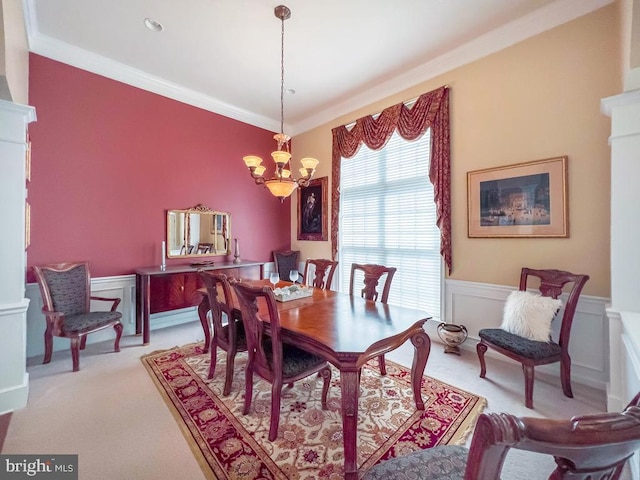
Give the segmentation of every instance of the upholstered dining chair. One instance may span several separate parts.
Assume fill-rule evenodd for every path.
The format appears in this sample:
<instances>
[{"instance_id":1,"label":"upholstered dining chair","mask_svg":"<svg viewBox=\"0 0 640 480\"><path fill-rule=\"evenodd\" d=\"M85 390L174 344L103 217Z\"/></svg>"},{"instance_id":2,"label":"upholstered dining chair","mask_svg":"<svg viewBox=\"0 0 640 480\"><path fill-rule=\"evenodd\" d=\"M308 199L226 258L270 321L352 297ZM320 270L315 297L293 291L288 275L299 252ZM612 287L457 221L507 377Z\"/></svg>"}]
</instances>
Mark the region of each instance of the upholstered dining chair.
<instances>
[{"instance_id":1,"label":"upholstered dining chair","mask_svg":"<svg viewBox=\"0 0 640 480\"><path fill-rule=\"evenodd\" d=\"M640 447L640 392L621 413L604 413L580 416L565 420L519 417L504 413L484 413L479 416L469 448L454 445L442 446L421 450L379 463L365 473L363 480L401 479L446 480L500 480L503 465L509 449L516 449L554 456L557 467L550 473L549 480L568 480L619 479L626 462Z\"/></svg>"},{"instance_id":2,"label":"upholstered dining chair","mask_svg":"<svg viewBox=\"0 0 640 480\"><path fill-rule=\"evenodd\" d=\"M358 264L352 263L351 270L349 288L349 294L353 297L355 288L356 276L363 276L363 287L360 291L360 295L367 300L378 301L383 303L387 303L392 281L398 268L374 264ZM380 371L382 375L386 375L386 365L384 355L380 355L378 359ZM380 296L377 287L382 277L385 277L382 289L382 293Z\"/></svg>"},{"instance_id":3,"label":"upholstered dining chair","mask_svg":"<svg viewBox=\"0 0 640 480\"><path fill-rule=\"evenodd\" d=\"M325 259L307 259L305 263L304 273L304 277L306 280L307 285L322 289L329 290L331 286L334 275L339 262ZM313 278L310 276L313 272Z\"/></svg>"},{"instance_id":4,"label":"upholstered dining chair","mask_svg":"<svg viewBox=\"0 0 640 480\"><path fill-rule=\"evenodd\" d=\"M45 350L43 364L49 363L52 357L53 349L53 336L69 338L74 372L79 371L79 350L84 349L86 344L87 335L108 327L113 327L116 333L114 347L115 353L120 351L119 345L123 328L121 321L121 313L116 311L121 299L117 298L91 296L90 270L88 262L50 264L32 267L39 286L43 303L42 312L45 316L46 322L44 337ZM110 311L91 311L91 301L112 302Z\"/></svg>"},{"instance_id":5,"label":"upholstered dining chair","mask_svg":"<svg viewBox=\"0 0 640 480\"><path fill-rule=\"evenodd\" d=\"M210 350L210 366L207 378L212 379L215 374L218 347L226 352L226 368L225 381L223 389L223 395L229 395L232 384L235 357L237 352L243 352L247 350L246 336L242 320L238 310L234 306L230 283L226 275L207 272L199 272L206 288L209 302L213 335L209 346Z\"/></svg>"},{"instance_id":6,"label":"upholstered dining chair","mask_svg":"<svg viewBox=\"0 0 640 480\"><path fill-rule=\"evenodd\" d=\"M273 254L275 266L275 269L279 274L281 281L289 281L289 272L292 270L299 270L299 259L300 251L290 251L274 251ZM301 274L300 277L302 280L305 276Z\"/></svg>"},{"instance_id":7,"label":"upholstered dining chair","mask_svg":"<svg viewBox=\"0 0 640 480\"><path fill-rule=\"evenodd\" d=\"M283 343L281 335L278 310L273 292L269 287L253 287L238 282L232 285L235 290L246 332L248 352L248 360L246 366L246 377L245 400L243 414L249 414L253 391L253 378L254 372L272 384L269 441L274 441L277 437L280 415L282 385L289 384L319 372L323 378L322 401L322 410L327 408L327 396L331 379L331 370L326 360L288 343ZM258 315L258 302L266 305L269 322L269 335L266 335L264 322Z\"/></svg>"},{"instance_id":8,"label":"upholstered dining chair","mask_svg":"<svg viewBox=\"0 0 640 480\"><path fill-rule=\"evenodd\" d=\"M533 408L534 367L538 365L560 362L561 382L565 396L572 398L571 379L571 358L569 352L570 335L574 317L580 294L585 284L590 279L587 275L552 269L542 270L523 268L520 277L519 292L526 292L530 282L538 284L539 296L528 295L520 304L514 305L513 310L522 314L518 321L526 322L539 314L537 310L543 308L539 297L549 297L556 299L562 294L564 287L569 289L559 330L559 338L555 342L549 333L537 339L500 328L481 329L479 333L480 341L476 347L481 368L480 377L485 379L486 373L485 352L490 348L522 364L525 380L525 404L527 408ZM548 319L549 326L556 311ZM537 324L541 324L543 319L536 319Z\"/></svg>"}]
</instances>

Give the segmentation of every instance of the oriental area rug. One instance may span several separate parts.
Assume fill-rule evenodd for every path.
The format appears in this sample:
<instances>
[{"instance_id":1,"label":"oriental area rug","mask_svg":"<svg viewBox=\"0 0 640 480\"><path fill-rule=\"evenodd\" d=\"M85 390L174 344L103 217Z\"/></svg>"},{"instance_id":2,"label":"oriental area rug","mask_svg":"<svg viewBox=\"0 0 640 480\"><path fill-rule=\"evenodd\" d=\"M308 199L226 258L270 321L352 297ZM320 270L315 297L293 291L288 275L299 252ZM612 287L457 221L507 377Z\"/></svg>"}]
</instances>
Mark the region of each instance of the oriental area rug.
<instances>
[{"instance_id":1,"label":"oriental area rug","mask_svg":"<svg viewBox=\"0 0 640 480\"><path fill-rule=\"evenodd\" d=\"M278 438L273 442L267 441L270 419L271 385L255 375L253 398L249 414L242 415L244 400L244 372L246 353L236 355L232 388L230 396L222 396L227 353L218 349L217 368L213 380L208 380L209 354L202 353L202 342L144 355L142 361L180 426L206 476L213 479L257 479L338 480L343 478L343 448L340 385L340 373L334 367L328 399L328 410L321 410L322 379L314 375L295 383L293 388L283 388ZM423 377L422 393L425 404L425 411L416 411L411 388L409 369L387 360L387 376L380 376L376 360L362 369L357 440L359 470L365 470L382 460L406 454L412 451L447 444L462 444L471 432L478 416L486 404L485 399L426 376Z\"/></svg>"}]
</instances>

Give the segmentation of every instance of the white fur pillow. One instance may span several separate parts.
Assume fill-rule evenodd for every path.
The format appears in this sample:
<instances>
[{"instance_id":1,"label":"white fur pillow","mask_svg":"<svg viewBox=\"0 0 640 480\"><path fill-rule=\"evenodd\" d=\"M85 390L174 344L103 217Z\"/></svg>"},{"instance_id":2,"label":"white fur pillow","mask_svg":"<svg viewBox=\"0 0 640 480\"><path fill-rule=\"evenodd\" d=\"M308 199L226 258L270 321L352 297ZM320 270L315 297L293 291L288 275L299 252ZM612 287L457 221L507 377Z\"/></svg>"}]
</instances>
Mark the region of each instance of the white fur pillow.
<instances>
[{"instance_id":1,"label":"white fur pillow","mask_svg":"<svg viewBox=\"0 0 640 480\"><path fill-rule=\"evenodd\" d=\"M561 300L524 291L517 290L510 293L506 301L504 308L503 322L501 328L511 333L536 341L549 341L551 329L551 323L557 311L562 305Z\"/></svg>"}]
</instances>

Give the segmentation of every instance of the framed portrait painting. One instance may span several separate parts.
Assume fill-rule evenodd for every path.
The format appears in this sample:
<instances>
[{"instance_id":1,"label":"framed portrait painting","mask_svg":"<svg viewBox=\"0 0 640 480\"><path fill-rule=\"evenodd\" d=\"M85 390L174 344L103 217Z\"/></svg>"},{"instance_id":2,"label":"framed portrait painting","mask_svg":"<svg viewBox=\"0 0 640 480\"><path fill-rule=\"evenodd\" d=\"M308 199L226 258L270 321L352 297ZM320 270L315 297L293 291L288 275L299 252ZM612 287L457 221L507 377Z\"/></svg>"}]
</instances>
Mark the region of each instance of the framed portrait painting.
<instances>
[{"instance_id":1,"label":"framed portrait painting","mask_svg":"<svg viewBox=\"0 0 640 480\"><path fill-rule=\"evenodd\" d=\"M308 186L304 187L300 187L298 194L298 240L326 241L328 237L328 223L327 219L328 213L328 194L327 189L328 177L322 177L310 181Z\"/></svg>"},{"instance_id":2,"label":"framed portrait painting","mask_svg":"<svg viewBox=\"0 0 640 480\"><path fill-rule=\"evenodd\" d=\"M568 237L567 157L564 156L500 167L467 172L468 200L468 237Z\"/></svg>"}]
</instances>

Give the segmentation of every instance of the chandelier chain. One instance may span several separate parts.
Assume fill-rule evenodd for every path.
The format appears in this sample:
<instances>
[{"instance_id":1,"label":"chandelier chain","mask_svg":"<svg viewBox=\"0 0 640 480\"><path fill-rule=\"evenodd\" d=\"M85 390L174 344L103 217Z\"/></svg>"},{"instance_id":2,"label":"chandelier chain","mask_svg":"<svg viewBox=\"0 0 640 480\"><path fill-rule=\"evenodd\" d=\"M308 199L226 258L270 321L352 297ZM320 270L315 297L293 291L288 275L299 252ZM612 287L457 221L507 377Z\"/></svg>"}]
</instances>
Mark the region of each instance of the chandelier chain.
<instances>
[{"instance_id":1,"label":"chandelier chain","mask_svg":"<svg viewBox=\"0 0 640 480\"><path fill-rule=\"evenodd\" d=\"M282 15L281 22L281 93L280 97L281 107L281 133L284 134L284 23L285 19Z\"/></svg>"},{"instance_id":2,"label":"chandelier chain","mask_svg":"<svg viewBox=\"0 0 640 480\"><path fill-rule=\"evenodd\" d=\"M246 155L243 159L257 185L265 185L273 195L283 201L293 193L296 188L308 186L311 179L319 162L316 158L306 157L301 159L300 177L296 178L292 175L290 160L291 156L290 137L284 133L284 51L285 31L284 22L291 17L291 10L282 4L274 8L274 15L281 20L281 48L280 111L281 117L280 132L273 137L277 144L277 150L272 152L271 155L275 163L275 175L270 178L263 176L265 169L259 156L253 155Z\"/></svg>"}]
</instances>

